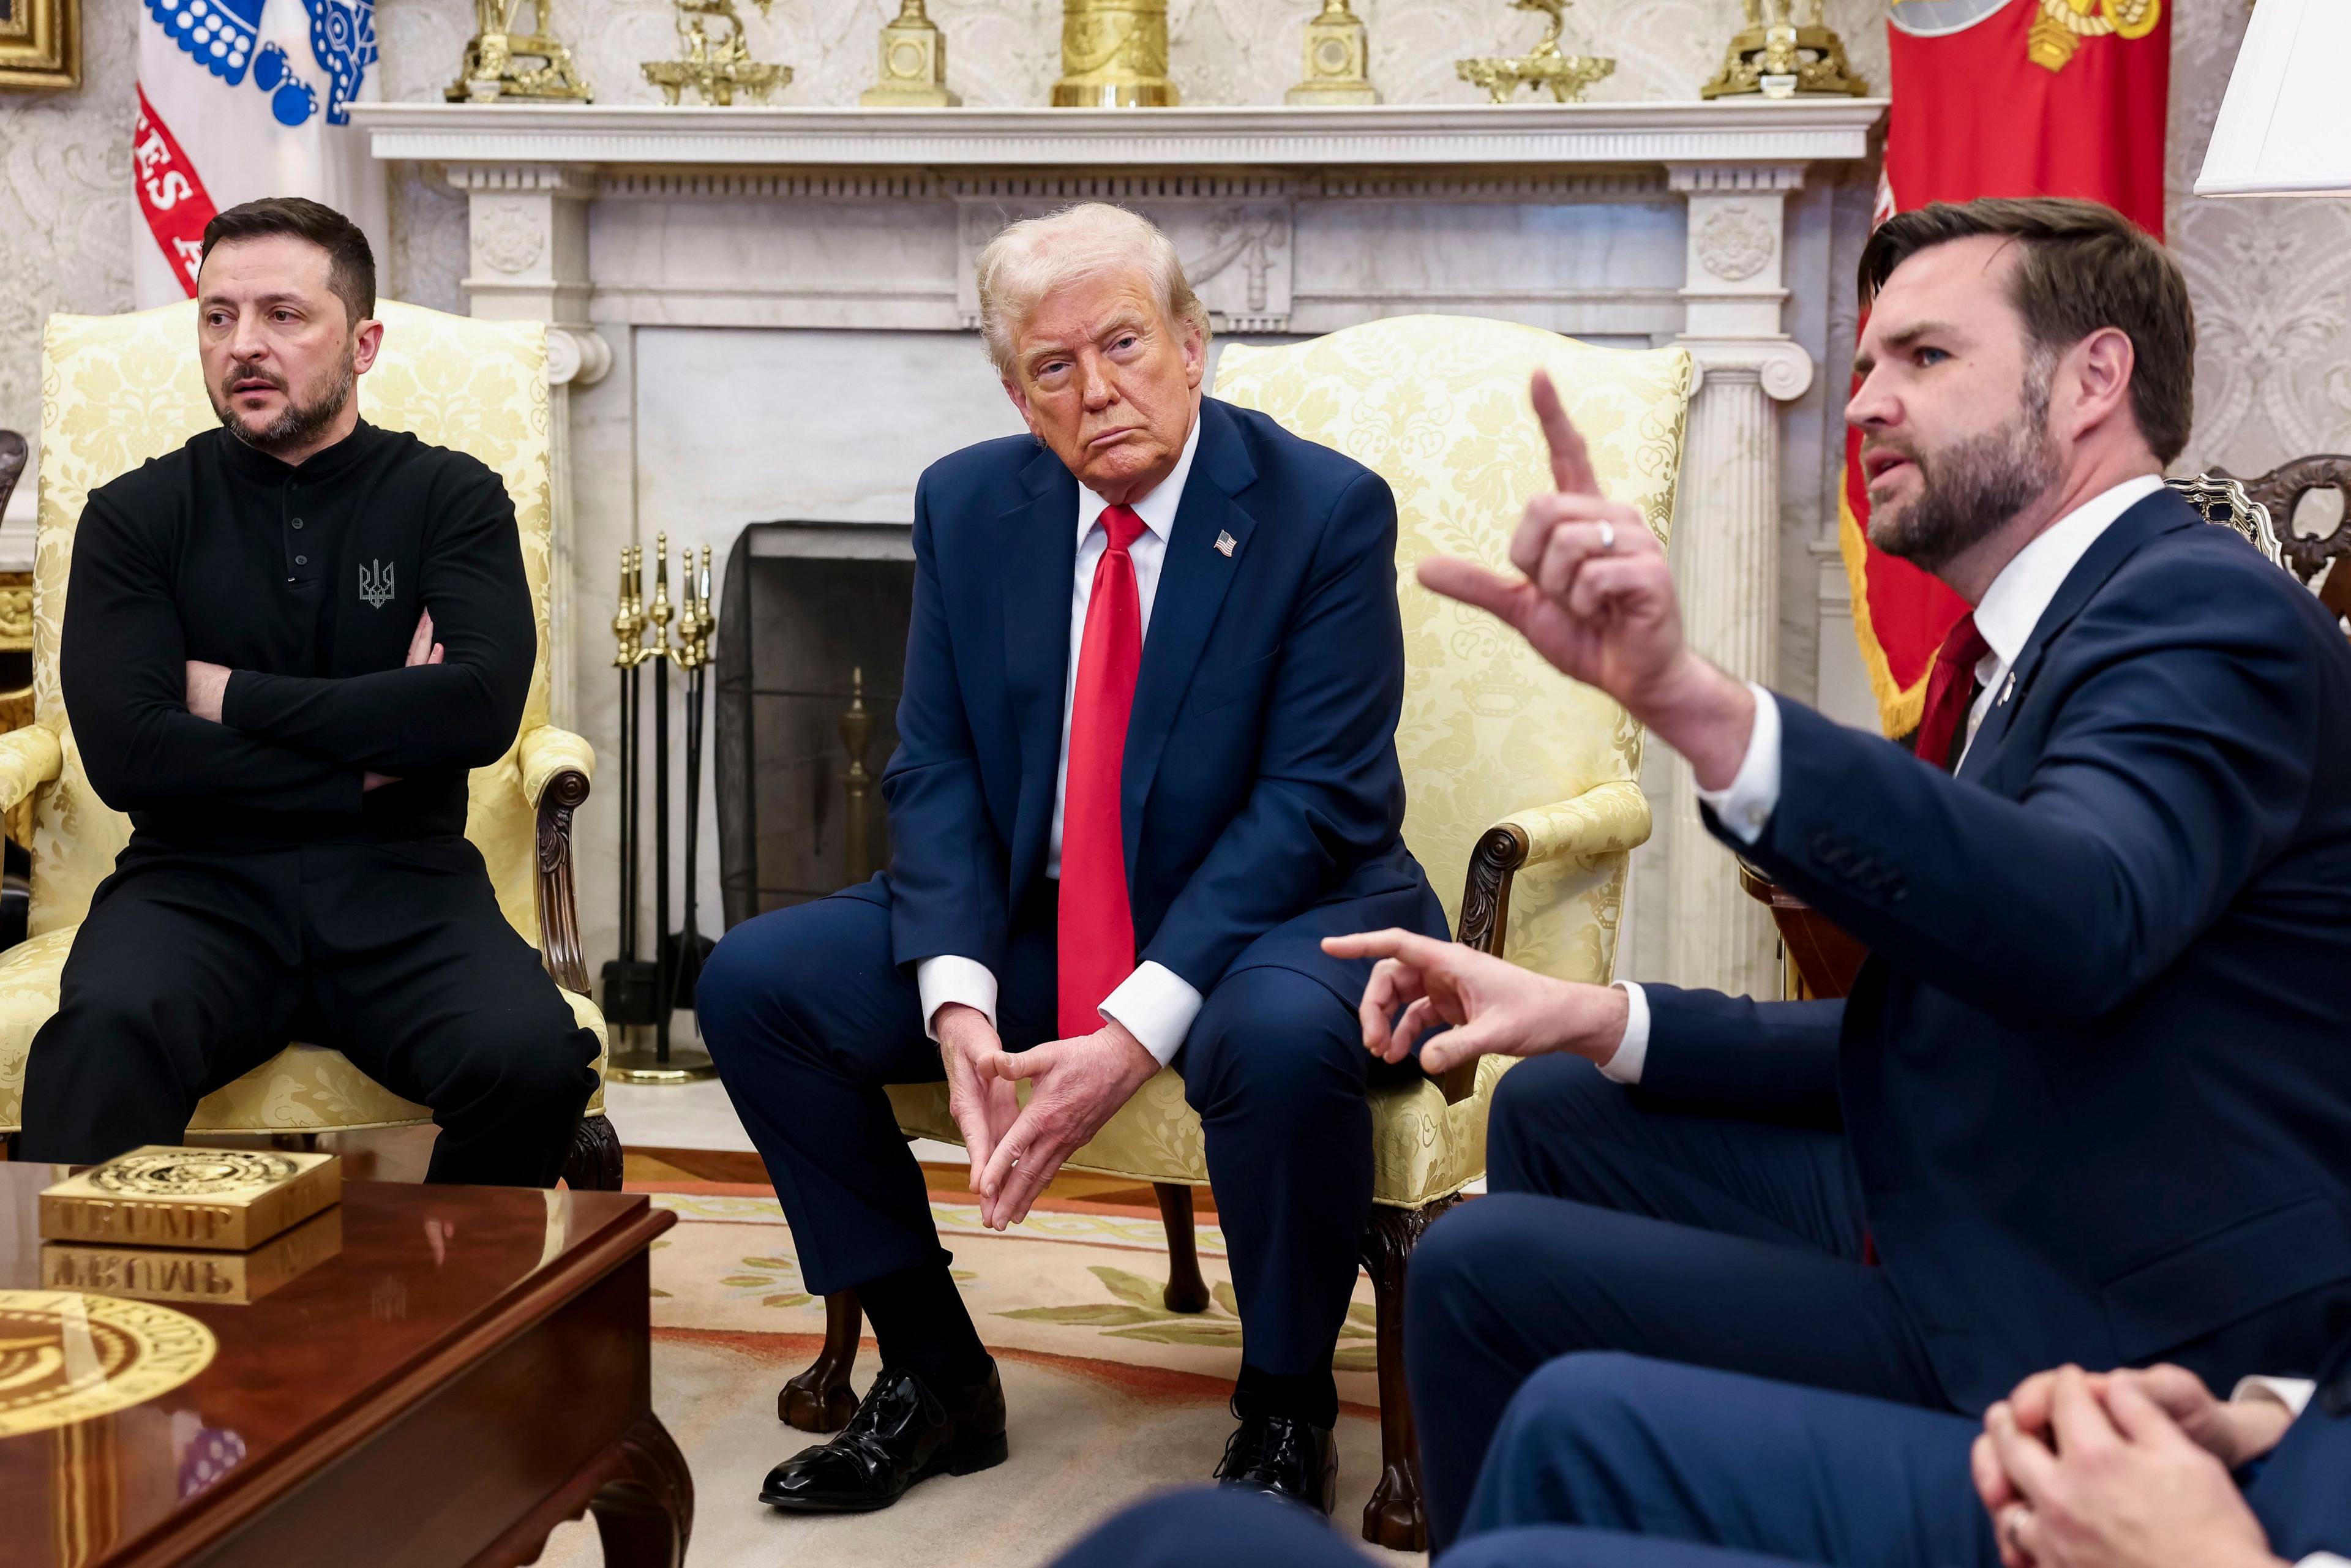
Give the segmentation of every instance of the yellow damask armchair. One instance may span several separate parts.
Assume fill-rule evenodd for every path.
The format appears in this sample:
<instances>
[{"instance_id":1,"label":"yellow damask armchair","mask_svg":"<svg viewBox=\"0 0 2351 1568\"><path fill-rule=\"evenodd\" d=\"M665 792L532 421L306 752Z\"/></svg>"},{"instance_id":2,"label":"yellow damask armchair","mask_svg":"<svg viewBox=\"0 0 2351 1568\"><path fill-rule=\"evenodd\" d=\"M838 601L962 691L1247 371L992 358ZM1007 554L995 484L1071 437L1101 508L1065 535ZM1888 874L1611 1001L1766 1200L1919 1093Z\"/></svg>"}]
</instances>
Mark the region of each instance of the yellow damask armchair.
<instances>
[{"instance_id":1,"label":"yellow damask armchair","mask_svg":"<svg viewBox=\"0 0 2351 1568\"><path fill-rule=\"evenodd\" d=\"M1417 317L1377 321L1291 347L1224 347L1213 392L1364 462L1390 482L1399 506L1399 592L1408 670L1397 745L1408 793L1405 836L1441 896L1458 940L1556 977L1598 983L1611 979L1629 852L1650 835L1650 811L1636 784L1644 733L1610 697L1558 675L1499 622L1420 589L1410 572L1427 555L1457 553L1499 565L1528 497L1552 486L1547 449L1527 398L1531 372L1545 366L1562 389L1609 496L1635 505L1662 541L1670 521L1692 373L1686 351L1599 350L1535 329L1470 318ZM1363 1252L1374 1286L1384 1474L1364 1516L1365 1539L1410 1551L1426 1547L1416 1450L1402 1366L1402 1289L1408 1255L1426 1227L1484 1172L1487 1108L1507 1061L1488 1058L1444 1086L1428 1082L1373 1091L1376 1205ZM1191 1188L1207 1185L1202 1128L1175 1070L1162 1070L1065 1168L1154 1183L1169 1228L1171 1310L1201 1311L1209 1300L1194 1252ZM816 1363L782 1390L778 1413L810 1431L837 1428L853 1406L847 1382L861 1322L852 1292L828 1299L828 1343ZM906 1134L960 1143L942 1084L889 1090Z\"/></svg>"},{"instance_id":2,"label":"yellow damask armchair","mask_svg":"<svg viewBox=\"0 0 2351 1568\"><path fill-rule=\"evenodd\" d=\"M195 348L195 306L192 302L110 318L52 316L46 329L36 563L33 723L0 737L0 812L30 803L32 886L27 940L0 955L0 1139L20 1128L26 1059L33 1035L56 1009L61 967L92 895L130 836L130 821L97 798L81 766L61 695L57 656L76 527L89 491L218 423L203 386ZM514 501L538 622L538 654L520 728L507 755L470 776L467 835L483 854L503 913L545 959L579 1020L610 1048L603 1021L590 995L573 897L569 841L572 814L587 795L594 757L583 738L549 724L549 416L544 329L530 323L481 321L387 301L376 311L386 329L380 360L358 385L366 419L476 456L500 474ZM368 1080L337 1051L299 1043L201 1102L189 1133L295 1135L430 1123L430 1112ZM603 1112L601 1082L581 1122L566 1175L574 1186L618 1189L622 1149Z\"/></svg>"}]
</instances>

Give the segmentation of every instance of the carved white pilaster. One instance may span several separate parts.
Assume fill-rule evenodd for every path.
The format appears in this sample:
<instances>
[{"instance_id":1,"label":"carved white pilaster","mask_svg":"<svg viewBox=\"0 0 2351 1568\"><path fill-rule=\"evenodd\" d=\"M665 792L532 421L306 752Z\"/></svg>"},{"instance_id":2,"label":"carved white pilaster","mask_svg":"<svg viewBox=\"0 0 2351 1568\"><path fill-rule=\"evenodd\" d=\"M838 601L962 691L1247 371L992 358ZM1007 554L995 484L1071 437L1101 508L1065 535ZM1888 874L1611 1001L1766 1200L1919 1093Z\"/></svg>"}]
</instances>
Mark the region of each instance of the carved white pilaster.
<instances>
[{"instance_id":1,"label":"carved white pilaster","mask_svg":"<svg viewBox=\"0 0 2351 1568\"><path fill-rule=\"evenodd\" d=\"M572 723L574 654L570 636L573 539L569 388L592 385L609 371L612 350L589 323L587 208L598 191L596 171L589 166L548 164L454 164L447 171L448 183L469 196L470 267L465 281L473 315L486 319L538 320L549 327L550 527L550 717L560 726Z\"/></svg>"},{"instance_id":2,"label":"carved white pilaster","mask_svg":"<svg viewBox=\"0 0 2351 1568\"><path fill-rule=\"evenodd\" d=\"M1814 368L1810 355L1782 330L1784 197L1802 184L1802 165L1677 165L1669 178L1688 204L1684 342L1699 372L1687 436L1673 550L1687 632L1695 648L1736 676L1771 685L1776 674L1781 468L1777 402L1793 400L1810 388ZM1698 819L1695 779L1687 763L1676 758L1672 779L1673 836L1668 879L1668 973L1678 982L1771 998L1782 991L1776 935L1766 909L1740 890L1733 859L1713 843Z\"/></svg>"}]
</instances>

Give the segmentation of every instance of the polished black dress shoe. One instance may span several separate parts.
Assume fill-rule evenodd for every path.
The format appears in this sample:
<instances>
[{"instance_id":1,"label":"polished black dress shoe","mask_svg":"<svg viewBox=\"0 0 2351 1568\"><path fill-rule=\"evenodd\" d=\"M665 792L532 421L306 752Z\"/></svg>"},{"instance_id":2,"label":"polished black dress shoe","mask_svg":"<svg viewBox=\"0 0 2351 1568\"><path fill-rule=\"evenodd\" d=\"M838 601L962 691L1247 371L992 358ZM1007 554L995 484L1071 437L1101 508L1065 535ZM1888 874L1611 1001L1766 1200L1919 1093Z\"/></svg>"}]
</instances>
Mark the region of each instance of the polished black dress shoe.
<instances>
[{"instance_id":1,"label":"polished black dress shoe","mask_svg":"<svg viewBox=\"0 0 2351 1568\"><path fill-rule=\"evenodd\" d=\"M1301 1418L1278 1416L1243 1415L1213 1476L1221 1486L1281 1498L1310 1507L1328 1517L1334 1506L1338 1462L1334 1432Z\"/></svg>"},{"instance_id":2,"label":"polished black dress shoe","mask_svg":"<svg viewBox=\"0 0 2351 1568\"><path fill-rule=\"evenodd\" d=\"M914 1484L936 1474L964 1475L999 1465L1007 1458L1006 1408L998 1374L992 1361L985 1380L946 1403L912 1371L883 1369L843 1430L827 1443L808 1448L768 1472L759 1500L786 1512L851 1513L878 1511L895 1502Z\"/></svg>"}]
</instances>

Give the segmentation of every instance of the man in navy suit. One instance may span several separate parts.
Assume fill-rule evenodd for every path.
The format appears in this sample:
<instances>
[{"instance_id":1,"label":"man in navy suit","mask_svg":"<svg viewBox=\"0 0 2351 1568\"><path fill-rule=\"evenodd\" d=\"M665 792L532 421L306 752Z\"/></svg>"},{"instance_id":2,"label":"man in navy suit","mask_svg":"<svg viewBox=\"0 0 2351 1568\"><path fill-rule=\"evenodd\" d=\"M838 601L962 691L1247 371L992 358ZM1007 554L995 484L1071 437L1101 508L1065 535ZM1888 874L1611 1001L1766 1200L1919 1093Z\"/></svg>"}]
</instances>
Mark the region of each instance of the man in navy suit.
<instances>
[{"instance_id":1,"label":"man in navy suit","mask_svg":"<svg viewBox=\"0 0 2351 1568\"><path fill-rule=\"evenodd\" d=\"M1761 1002L1666 987L1571 987L1405 933L1335 942L1334 952L1384 956L1363 1001L1366 1044L1393 1058L1434 1021L1459 1024L1421 1052L1431 1070L1486 1051L1543 1057L1504 1079L1491 1114L1489 1196L1439 1222L1414 1258L1405 1329L1437 1540L1454 1537L1500 1413L1520 1384L1554 1355L1604 1348L1947 1410L1980 1413L2036 1367L2177 1363L2220 1388L2245 1373L2308 1373L2351 1312L2351 647L2315 599L2230 530L2207 525L2159 480L2189 430L2194 324L2178 267L2154 241L2095 203L1994 200L1901 214L1876 230L1861 263L1865 327L1848 420L1861 429L1876 543L1938 574L1971 604L1932 674L1916 755L1722 674L1684 643L1665 559L1628 509L1597 496L1573 432L1548 396L1561 491L1530 506L1508 579L1458 561L1425 565L1424 581L1501 613L1562 670L1605 688L1694 767L1711 831L1873 950L1844 1002Z\"/></svg>"},{"instance_id":2,"label":"man in navy suit","mask_svg":"<svg viewBox=\"0 0 2351 1568\"><path fill-rule=\"evenodd\" d=\"M1977 1422L1951 1414L1605 1352L1556 1359L1521 1390L1497 1432L1462 1540L1442 1558L1444 1568L2345 1568L2351 1528L2351 1340L2316 1381L2252 1377L2225 1404L2177 1365L2091 1375L2074 1366L2034 1375ZM1180 1492L1144 1504L1108 1522L1056 1563L1062 1568L1338 1568L1362 1558L1325 1531L1250 1499Z\"/></svg>"},{"instance_id":3,"label":"man in navy suit","mask_svg":"<svg viewBox=\"0 0 2351 1568\"><path fill-rule=\"evenodd\" d=\"M1335 1479L1332 1361L1373 1195L1366 1058L1353 1011L1371 964L1324 955L1319 938L1381 924L1441 936L1443 914L1399 835L1405 792L1393 743L1404 682L1393 497L1377 475L1259 416L1201 397L1209 324L1165 235L1135 215L1097 204L1009 227L979 259L983 335L1030 435L968 447L925 474L915 499L916 586L896 752L883 779L894 848L889 871L833 898L762 916L730 932L701 977L697 1011L715 1061L777 1186L811 1291L856 1291L874 1329L884 1368L842 1434L778 1466L761 1496L788 1511L858 1511L886 1506L925 1475L985 1469L1006 1456L1003 1394L940 1249L918 1166L896 1129L883 1085L946 1081L987 1225L1017 1224L1060 1166L1162 1066L1174 1063L1200 1117L1245 1332L1237 1416L1217 1477L1330 1511Z\"/></svg>"}]
</instances>

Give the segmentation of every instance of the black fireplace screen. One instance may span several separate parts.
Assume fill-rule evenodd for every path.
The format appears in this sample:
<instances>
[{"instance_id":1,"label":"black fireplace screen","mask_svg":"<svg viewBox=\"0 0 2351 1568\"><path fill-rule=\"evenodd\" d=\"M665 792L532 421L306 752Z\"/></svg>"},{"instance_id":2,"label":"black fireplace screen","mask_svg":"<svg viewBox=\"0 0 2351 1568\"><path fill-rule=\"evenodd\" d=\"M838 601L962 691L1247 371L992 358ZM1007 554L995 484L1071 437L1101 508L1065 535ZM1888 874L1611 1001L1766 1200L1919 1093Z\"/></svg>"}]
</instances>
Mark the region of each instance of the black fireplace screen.
<instances>
[{"instance_id":1,"label":"black fireplace screen","mask_svg":"<svg viewBox=\"0 0 2351 1568\"><path fill-rule=\"evenodd\" d=\"M877 779L896 745L895 713L901 686L914 577L909 529L902 526L778 522L751 525L737 538L727 560L716 652L715 789L726 924L831 894L887 862L890 839ZM862 841L852 843L852 818L864 817ZM862 728L862 757L852 754Z\"/></svg>"}]
</instances>

